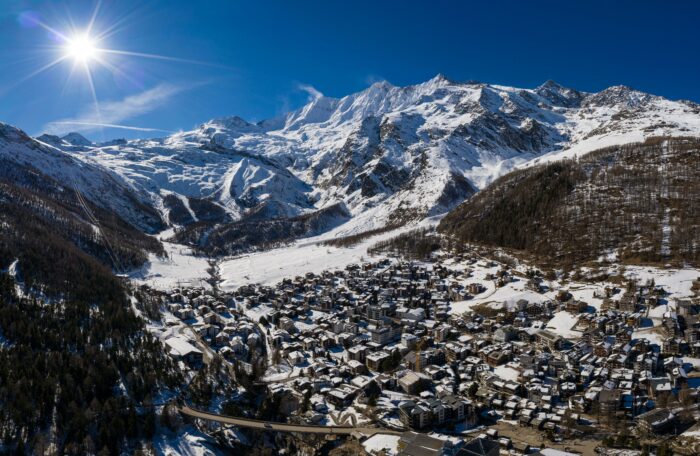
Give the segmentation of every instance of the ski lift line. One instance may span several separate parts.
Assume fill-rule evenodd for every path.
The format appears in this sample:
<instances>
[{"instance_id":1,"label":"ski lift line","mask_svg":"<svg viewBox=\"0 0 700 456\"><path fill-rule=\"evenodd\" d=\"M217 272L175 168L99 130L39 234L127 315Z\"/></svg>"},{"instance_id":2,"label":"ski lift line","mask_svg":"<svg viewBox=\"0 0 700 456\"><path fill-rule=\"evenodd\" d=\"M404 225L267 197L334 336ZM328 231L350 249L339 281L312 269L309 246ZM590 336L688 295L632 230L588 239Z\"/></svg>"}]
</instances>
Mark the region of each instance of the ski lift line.
<instances>
[{"instance_id":1,"label":"ski lift line","mask_svg":"<svg viewBox=\"0 0 700 456\"><path fill-rule=\"evenodd\" d=\"M80 192L74 187L75 192L79 202L83 208L89 220L95 225L101 236L105 241L108 253L112 262L117 266L119 266L119 263L118 259L114 253L113 250L98 221L88 206L84 198Z\"/></svg>"},{"instance_id":2,"label":"ski lift line","mask_svg":"<svg viewBox=\"0 0 700 456\"><path fill-rule=\"evenodd\" d=\"M125 269L115 252L110 241L101 226L98 220L87 204L83 196L73 181L72 185L78 201L85 212L88 218L96 227L102 238L105 242L106 249L109 256L115 267L118 267L118 273L123 274Z\"/></svg>"},{"instance_id":3,"label":"ski lift line","mask_svg":"<svg viewBox=\"0 0 700 456\"><path fill-rule=\"evenodd\" d=\"M87 216L89 221L95 225L101 231L99 224L94 215L90 210L82 196L80 192L74 186L74 190L76 194L77 199L84 211Z\"/></svg>"},{"instance_id":4,"label":"ski lift line","mask_svg":"<svg viewBox=\"0 0 700 456\"><path fill-rule=\"evenodd\" d=\"M78 198L79 202L83 208L90 221L100 229L99 222L87 204L87 203L81 193L75 187L76 194Z\"/></svg>"},{"instance_id":5,"label":"ski lift line","mask_svg":"<svg viewBox=\"0 0 700 456\"><path fill-rule=\"evenodd\" d=\"M74 191L76 195L78 202L87 216L89 222L94 223L92 224L97 225L93 216L89 210L77 189L77 188L74 187Z\"/></svg>"}]
</instances>

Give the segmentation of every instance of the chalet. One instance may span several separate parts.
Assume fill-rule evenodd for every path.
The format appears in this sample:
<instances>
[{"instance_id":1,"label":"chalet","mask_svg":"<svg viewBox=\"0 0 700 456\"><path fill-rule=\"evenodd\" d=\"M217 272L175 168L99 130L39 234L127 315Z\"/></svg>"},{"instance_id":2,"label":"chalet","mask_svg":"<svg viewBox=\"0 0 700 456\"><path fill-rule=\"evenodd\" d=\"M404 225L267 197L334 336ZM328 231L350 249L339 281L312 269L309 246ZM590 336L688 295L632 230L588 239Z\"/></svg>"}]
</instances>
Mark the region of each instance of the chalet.
<instances>
[{"instance_id":1,"label":"chalet","mask_svg":"<svg viewBox=\"0 0 700 456\"><path fill-rule=\"evenodd\" d=\"M400 376L398 381L398 385L405 393L409 394L414 395L420 392L426 385L430 383L430 378L422 374L411 371L408 371L401 376Z\"/></svg>"},{"instance_id":2,"label":"chalet","mask_svg":"<svg viewBox=\"0 0 700 456\"><path fill-rule=\"evenodd\" d=\"M380 372L384 370L385 363L389 361L391 357L388 353L382 351L378 352L371 353L366 356L366 364L369 369L373 371Z\"/></svg>"},{"instance_id":3,"label":"chalet","mask_svg":"<svg viewBox=\"0 0 700 456\"><path fill-rule=\"evenodd\" d=\"M645 435L660 434L670 429L676 422L677 417L670 409L660 408L662 409L655 409L637 416L635 419L636 427Z\"/></svg>"},{"instance_id":4,"label":"chalet","mask_svg":"<svg viewBox=\"0 0 700 456\"><path fill-rule=\"evenodd\" d=\"M449 440L444 440L432 437L425 434L412 432L407 432L401 435L398 446L402 449L399 452L399 456L444 456L453 453L453 447Z\"/></svg>"},{"instance_id":5,"label":"chalet","mask_svg":"<svg viewBox=\"0 0 700 456\"><path fill-rule=\"evenodd\" d=\"M460 448L456 456L498 456L501 450L500 445L492 440L476 437L478 438L473 439ZM528 453L526 452L522 454Z\"/></svg>"},{"instance_id":6,"label":"chalet","mask_svg":"<svg viewBox=\"0 0 700 456\"><path fill-rule=\"evenodd\" d=\"M170 337L164 341L169 350L169 354L175 359L184 361L186 363L192 366L200 366L203 360L203 355L202 351L190 344L185 338L179 337Z\"/></svg>"},{"instance_id":7,"label":"chalet","mask_svg":"<svg viewBox=\"0 0 700 456\"><path fill-rule=\"evenodd\" d=\"M551 331L544 329L537 332L536 337L537 343L541 346L553 351L561 348L564 341L562 337Z\"/></svg>"}]
</instances>

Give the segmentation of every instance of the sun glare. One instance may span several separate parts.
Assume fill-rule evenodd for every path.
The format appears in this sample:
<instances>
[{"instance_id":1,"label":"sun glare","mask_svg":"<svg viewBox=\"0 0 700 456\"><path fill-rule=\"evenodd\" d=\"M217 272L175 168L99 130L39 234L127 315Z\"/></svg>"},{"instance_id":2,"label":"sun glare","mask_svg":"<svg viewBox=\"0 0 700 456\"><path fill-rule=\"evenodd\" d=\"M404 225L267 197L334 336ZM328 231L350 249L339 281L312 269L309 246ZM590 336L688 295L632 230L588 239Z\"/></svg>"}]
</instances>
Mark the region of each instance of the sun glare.
<instances>
[{"instance_id":1,"label":"sun glare","mask_svg":"<svg viewBox=\"0 0 700 456\"><path fill-rule=\"evenodd\" d=\"M109 48L110 38L121 28L120 21L111 24L97 20L102 0L96 0L94 9L89 21L77 29L72 25L63 30L54 27L44 22L38 14L30 12L22 13L19 18L21 24L27 27L39 27L45 30L54 43L49 48L55 54L55 58L17 81L16 85L45 72L64 62L72 63L66 83L78 73L85 78L80 82L88 88L92 96L96 112L100 117L100 110L97 90L93 74L98 71L107 70L118 76L120 80L133 81L134 86L140 86L140 82L124 71L121 60L131 58L158 60L198 65L219 66L200 61L184 59L163 55ZM104 27L100 29L100 21Z\"/></svg>"},{"instance_id":2,"label":"sun glare","mask_svg":"<svg viewBox=\"0 0 700 456\"><path fill-rule=\"evenodd\" d=\"M87 34L82 35L78 35L68 40L65 47L66 54L77 62L86 63L98 57L99 51L94 40L90 38Z\"/></svg>"}]
</instances>

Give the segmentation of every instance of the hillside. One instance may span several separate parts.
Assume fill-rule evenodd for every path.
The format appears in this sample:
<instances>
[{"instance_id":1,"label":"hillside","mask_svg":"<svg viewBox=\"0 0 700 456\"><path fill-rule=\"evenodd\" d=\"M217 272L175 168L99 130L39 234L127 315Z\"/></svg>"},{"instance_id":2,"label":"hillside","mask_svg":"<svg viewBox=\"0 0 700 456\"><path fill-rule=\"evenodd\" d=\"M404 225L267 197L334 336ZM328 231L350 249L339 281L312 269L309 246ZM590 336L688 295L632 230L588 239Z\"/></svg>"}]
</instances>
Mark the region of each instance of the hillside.
<instances>
[{"instance_id":1,"label":"hillside","mask_svg":"<svg viewBox=\"0 0 700 456\"><path fill-rule=\"evenodd\" d=\"M210 256L234 255L246 251L268 249L291 241L298 238L323 233L341 224L349 219L350 215L342 204L337 204L315 212L287 218L280 218L258 219L251 217L245 220L213 226L209 223L198 223L190 225L177 231L171 240L178 243L195 246L196 250Z\"/></svg>"},{"instance_id":2,"label":"hillside","mask_svg":"<svg viewBox=\"0 0 700 456\"><path fill-rule=\"evenodd\" d=\"M165 389L177 387L182 380L160 343L146 331L144 323L134 311L125 286L113 273L140 265L148 258L147 252L162 253L161 244L97 205L83 201L78 192L61 185L44 175L36 174L33 180L9 181L5 174L0 180L0 429L2 433L1 453L26 454L120 454L120 450L152 437L156 431L157 415L152 400ZM88 213L100 221L100 229L89 220Z\"/></svg>"},{"instance_id":3,"label":"hillside","mask_svg":"<svg viewBox=\"0 0 700 456\"><path fill-rule=\"evenodd\" d=\"M163 224L159 214L154 208L148 195L135 189L116 172L84 157L71 155L67 151L32 138L20 129L0 122L0 178L21 187L46 189L50 187L59 193L65 191L70 192L75 191L79 192L94 205L117 216L129 224L143 232L152 232L160 230Z\"/></svg>"},{"instance_id":4,"label":"hillside","mask_svg":"<svg viewBox=\"0 0 700 456\"><path fill-rule=\"evenodd\" d=\"M142 197L108 170L96 165L85 164L57 149L34 140L15 128L0 123L0 270L7 269L13 263L27 285L49 293L65 293L75 282L71 279L86 274L94 276L111 276L110 269L122 273L145 263L149 253L163 254L163 248L158 241L143 232L161 228L161 221L157 212L143 201Z\"/></svg>"},{"instance_id":5,"label":"hillside","mask_svg":"<svg viewBox=\"0 0 700 456\"><path fill-rule=\"evenodd\" d=\"M606 148L570 160L556 161L515 171L500 178L484 190L449 213L438 226L440 231L461 241L518 250L544 261L564 265L576 262L596 260L600 257L617 258L623 261L648 263L687 262L697 265L700 260L700 198L700 141L696 138L659 138L649 138L644 142Z\"/></svg>"},{"instance_id":6,"label":"hillside","mask_svg":"<svg viewBox=\"0 0 700 456\"><path fill-rule=\"evenodd\" d=\"M29 454L119 454L153 437L157 429L157 411L152 404L159 393L180 386L181 377L159 341L147 332L143 320L134 312L127 288L114 272L122 273L145 263L151 254L164 255L163 248L159 241L142 231L161 226L158 213L138 199L139 195L108 171L96 165L91 166L74 159L55 148L37 142L12 127L0 125L0 428L2 435L0 453ZM82 193L91 193L93 200L87 200Z\"/></svg>"}]
</instances>

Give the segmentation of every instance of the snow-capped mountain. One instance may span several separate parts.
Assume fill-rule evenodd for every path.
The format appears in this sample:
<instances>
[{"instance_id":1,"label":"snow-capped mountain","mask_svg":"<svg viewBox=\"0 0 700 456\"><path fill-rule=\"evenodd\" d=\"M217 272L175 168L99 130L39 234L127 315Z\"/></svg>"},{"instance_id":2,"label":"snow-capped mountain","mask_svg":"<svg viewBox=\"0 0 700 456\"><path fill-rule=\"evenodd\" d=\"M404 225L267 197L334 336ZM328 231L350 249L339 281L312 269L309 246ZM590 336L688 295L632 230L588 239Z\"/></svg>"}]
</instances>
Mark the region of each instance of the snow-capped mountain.
<instances>
[{"instance_id":1,"label":"snow-capped mountain","mask_svg":"<svg viewBox=\"0 0 700 456\"><path fill-rule=\"evenodd\" d=\"M54 135L44 134L36 138L38 140L42 142L64 150L73 150L75 151L84 150L95 145L93 143L82 135L76 132L71 132L61 137Z\"/></svg>"},{"instance_id":2,"label":"snow-capped mountain","mask_svg":"<svg viewBox=\"0 0 700 456\"><path fill-rule=\"evenodd\" d=\"M440 75L424 83L401 88L382 81L363 91L338 99L320 96L302 108L281 117L252 124L238 117L215 119L192 131L157 140L137 141L92 149L91 158L118 172L135 185L152 193L157 200L164 190L188 197L209 199L225 208L235 221L262 204L271 207L268 216L291 216L313 211L342 201L356 218L357 229L367 229L403 219L444 212L514 166L544 154L572 149L589 150L605 145L636 141L652 135L700 135L700 108L691 102L673 101L618 86L591 95L548 82L532 90L477 83L456 83Z\"/></svg>"},{"instance_id":3,"label":"snow-capped mountain","mask_svg":"<svg viewBox=\"0 0 700 456\"><path fill-rule=\"evenodd\" d=\"M61 149L34 139L15 127L0 123L0 178L8 180L12 183L33 189L40 187L53 193L78 191L92 202L102 209L118 214L126 221L143 231L150 232L160 229L162 224L159 214L152 208L150 195L144 192L138 191L125 183L120 175L100 164L90 163ZM59 139L59 145L65 146L64 141Z\"/></svg>"},{"instance_id":4,"label":"snow-capped mountain","mask_svg":"<svg viewBox=\"0 0 700 456\"><path fill-rule=\"evenodd\" d=\"M440 75L426 82L401 88L381 81L360 92L339 99L320 96L295 112L253 124L235 116L211 120L193 130L163 138L94 144L73 134L62 138L41 136L41 141L62 150L74 160L106 171L139 195L147 195L152 205L160 210L164 219L178 226L199 222L216 223L304 216L338 204L352 216L338 232L353 233L446 212L508 170L547 155L559 157L590 151L605 146L639 141L650 136L700 136L700 106L691 102L669 100L618 85L597 93L584 93L550 81L532 90L473 82L459 83Z\"/></svg>"},{"instance_id":5,"label":"snow-capped mountain","mask_svg":"<svg viewBox=\"0 0 700 456\"><path fill-rule=\"evenodd\" d=\"M163 139L130 141L124 144L109 145L75 153L75 157L101 165L116 172L128 183L136 189L150 194L155 205L163 210L164 218L175 224L182 224L172 217L173 205L185 207L194 222L208 218L207 214L217 210L229 220L238 220L263 210L270 217L291 217L314 209L313 187L302 180L289 170L260 154L225 147L216 143L217 133L214 127L201 127L211 137L199 136L201 132L182 134ZM206 210L199 212L199 206L205 206Z\"/></svg>"}]
</instances>

